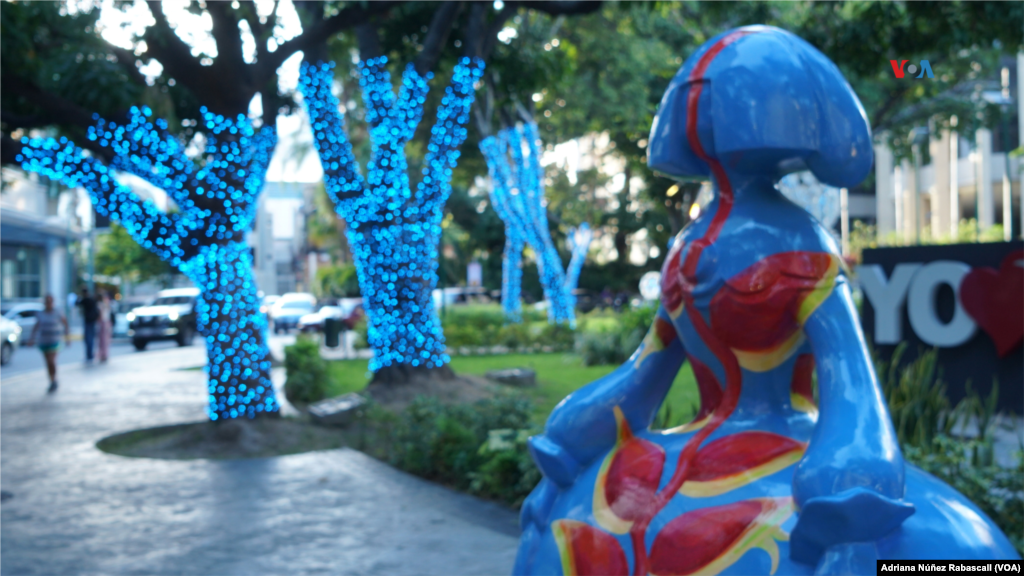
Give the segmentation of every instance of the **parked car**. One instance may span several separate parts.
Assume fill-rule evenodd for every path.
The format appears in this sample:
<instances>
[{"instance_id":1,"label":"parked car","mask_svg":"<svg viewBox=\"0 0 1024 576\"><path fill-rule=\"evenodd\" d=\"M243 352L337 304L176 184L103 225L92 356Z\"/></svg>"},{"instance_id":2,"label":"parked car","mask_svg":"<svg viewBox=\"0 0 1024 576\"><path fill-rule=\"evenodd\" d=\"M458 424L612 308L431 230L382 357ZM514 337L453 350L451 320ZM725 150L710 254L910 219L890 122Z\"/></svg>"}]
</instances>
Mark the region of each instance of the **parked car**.
<instances>
[{"instance_id":1,"label":"parked car","mask_svg":"<svg viewBox=\"0 0 1024 576\"><path fill-rule=\"evenodd\" d=\"M6 318L0 318L0 365L4 365L8 364L17 348L22 337L22 328L15 322Z\"/></svg>"},{"instance_id":2,"label":"parked car","mask_svg":"<svg viewBox=\"0 0 1024 576\"><path fill-rule=\"evenodd\" d=\"M345 298L339 300L334 304L321 306L318 311L304 316L299 319L298 328L300 332L319 332L324 330L324 321L328 318L334 318L346 321L346 329L350 329L362 318L362 298Z\"/></svg>"},{"instance_id":3,"label":"parked car","mask_svg":"<svg viewBox=\"0 0 1024 576\"><path fill-rule=\"evenodd\" d=\"M196 329L195 303L200 291L195 288L185 288L160 291L151 305L136 308L126 316L129 323L128 334L137 350L144 350L150 341L175 340L179 346L191 345Z\"/></svg>"},{"instance_id":4,"label":"parked car","mask_svg":"<svg viewBox=\"0 0 1024 576\"><path fill-rule=\"evenodd\" d=\"M21 329L22 333L27 335L31 333L36 323L36 315L44 309L42 303L33 302L29 303L24 303L16 304L3 314L3 318L15 322ZM22 344L26 343L23 340Z\"/></svg>"},{"instance_id":5,"label":"parked car","mask_svg":"<svg viewBox=\"0 0 1024 576\"><path fill-rule=\"evenodd\" d=\"M326 305L320 307L317 311L303 316L298 320L297 327L300 332L318 332L323 331L325 319L334 318L339 319L343 318L341 307L332 305Z\"/></svg>"},{"instance_id":6,"label":"parked car","mask_svg":"<svg viewBox=\"0 0 1024 576\"><path fill-rule=\"evenodd\" d=\"M270 308L269 317L273 327L274 333L286 332L297 327L300 318L313 312L316 304L316 299L312 294L304 293L285 293Z\"/></svg>"},{"instance_id":7,"label":"parked car","mask_svg":"<svg viewBox=\"0 0 1024 576\"><path fill-rule=\"evenodd\" d=\"M279 295L267 295L263 296L261 305L260 310L263 314L268 314L272 306L275 302L282 297Z\"/></svg>"},{"instance_id":8,"label":"parked car","mask_svg":"<svg viewBox=\"0 0 1024 576\"><path fill-rule=\"evenodd\" d=\"M140 297L134 296L125 297L115 301L114 306L113 337L127 337L130 323L127 317L129 313L140 307L151 305L153 299L152 295Z\"/></svg>"}]
</instances>

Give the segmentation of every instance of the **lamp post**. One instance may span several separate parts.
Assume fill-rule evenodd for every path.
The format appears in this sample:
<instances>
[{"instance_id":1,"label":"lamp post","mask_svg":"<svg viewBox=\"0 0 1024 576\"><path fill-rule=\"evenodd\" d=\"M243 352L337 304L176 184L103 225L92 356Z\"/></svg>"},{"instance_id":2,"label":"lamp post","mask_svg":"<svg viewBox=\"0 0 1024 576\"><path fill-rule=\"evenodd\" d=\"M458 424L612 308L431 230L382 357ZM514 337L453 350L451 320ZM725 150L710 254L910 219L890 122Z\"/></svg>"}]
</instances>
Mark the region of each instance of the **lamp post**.
<instances>
[{"instance_id":1,"label":"lamp post","mask_svg":"<svg viewBox=\"0 0 1024 576\"><path fill-rule=\"evenodd\" d=\"M914 166L914 187L912 200L913 204L914 234L914 238L915 244L920 244L921 240L921 180L920 175L922 159L921 146L928 142L929 135L929 131L927 127L917 127L912 130L911 135Z\"/></svg>"},{"instance_id":2,"label":"lamp post","mask_svg":"<svg viewBox=\"0 0 1024 576\"><path fill-rule=\"evenodd\" d=\"M949 199L950 205L950 233L953 241L957 242L959 231L958 225L960 217L959 194L959 135L956 129L958 125L958 117L954 114L950 119L951 130L950 135L950 195Z\"/></svg>"},{"instance_id":3,"label":"lamp post","mask_svg":"<svg viewBox=\"0 0 1024 576\"><path fill-rule=\"evenodd\" d=\"M1009 86L1010 72L1008 67L1003 67L1001 71L1001 91L1002 103L1001 107L1002 117L1002 147L1004 151L1004 160L1002 186L1004 241L1012 241L1012 191L1010 183L1010 156L1008 120L1010 100L1010 93Z\"/></svg>"}]
</instances>

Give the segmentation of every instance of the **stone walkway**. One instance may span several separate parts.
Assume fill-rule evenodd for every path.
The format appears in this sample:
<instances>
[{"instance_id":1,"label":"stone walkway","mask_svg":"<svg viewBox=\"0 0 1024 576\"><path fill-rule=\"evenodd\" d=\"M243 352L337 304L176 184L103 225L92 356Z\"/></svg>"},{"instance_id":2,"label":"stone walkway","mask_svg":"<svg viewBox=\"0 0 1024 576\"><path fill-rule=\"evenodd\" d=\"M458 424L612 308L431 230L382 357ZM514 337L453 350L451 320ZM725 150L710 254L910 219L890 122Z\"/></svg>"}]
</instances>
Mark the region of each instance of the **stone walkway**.
<instances>
[{"instance_id":1,"label":"stone walkway","mask_svg":"<svg viewBox=\"0 0 1024 576\"><path fill-rule=\"evenodd\" d=\"M0 571L4 574L186 574L206 575L263 574L509 574L519 534L515 514L504 508L439 487L396 470L354 450L343 449L264 459L171 461L114 456L99 451L94 443L109 434L139 428L204 419L204 373L179 369L204 364L204 349L197 346L115 358L110 365L60 367L61 390L48 397L42 372L2 378L0 385L0 488L13 496L0 504Z\"/></svg>"}]
</instances>

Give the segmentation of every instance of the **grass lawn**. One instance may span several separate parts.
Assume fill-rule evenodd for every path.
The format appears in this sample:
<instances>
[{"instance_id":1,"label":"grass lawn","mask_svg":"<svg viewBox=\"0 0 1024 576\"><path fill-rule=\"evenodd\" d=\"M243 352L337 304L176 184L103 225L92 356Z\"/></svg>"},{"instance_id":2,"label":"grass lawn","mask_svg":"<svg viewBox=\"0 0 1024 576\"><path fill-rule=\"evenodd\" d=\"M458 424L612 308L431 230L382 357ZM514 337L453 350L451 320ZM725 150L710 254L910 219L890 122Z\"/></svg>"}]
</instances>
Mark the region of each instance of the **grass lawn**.
<instances>
[{"instance_id":1,"label":"grass lawn","mask_svg":"<svg viewBox=\"0 0 1024 576\"><path fill-rule=\"evenodd\" d=\"M452 359L451 366L458 373L482 376L489 370L527 366L537 372L538 384L536 388L523 390L524 394L531 398L536 406L534 418L537 424L542 424L555 405L571 392L612 372L618 366L583 366L579 356L565 353L537 353L476 356L460 356ZM699 403L699 397L693 373L688 364L678 374L664 404L671 407L671 425L687 421ZM329 397L362 390L367 385L369 376L367 360L342 360L329 362L329 368L334 376L335 386L329 393Z\"/></svg>"}]
</instances>

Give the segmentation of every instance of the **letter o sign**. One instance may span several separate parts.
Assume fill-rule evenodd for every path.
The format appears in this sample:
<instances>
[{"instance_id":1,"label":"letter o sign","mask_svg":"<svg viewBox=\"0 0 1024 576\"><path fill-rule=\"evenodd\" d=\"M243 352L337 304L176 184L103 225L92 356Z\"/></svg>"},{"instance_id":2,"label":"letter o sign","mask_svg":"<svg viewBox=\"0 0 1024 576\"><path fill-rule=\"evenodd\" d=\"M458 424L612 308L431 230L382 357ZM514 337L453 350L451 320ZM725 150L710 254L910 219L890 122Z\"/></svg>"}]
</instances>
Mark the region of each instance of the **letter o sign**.
<instances>
[{"instance_id":1,"label":"letter o sign","mask_svg":"<svg viewBox=\"0 0 1024 576\"><path fill-rule=\"evenodd\" d=\"M909 288L908 301L908 314L910 323L914 331L921 340L930 345L941 347L956 347L968 341L975 333L977 325L960 304L959 292L962 279L971 269L967 264L953 261L933 261L917 271ZM955 308L953 318L947 323L943 324L937 314L936 305L936 297L938 289L943 284L949 285L954 291Z\"/></svg>"}]
</instances>

